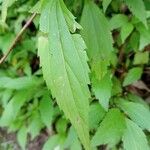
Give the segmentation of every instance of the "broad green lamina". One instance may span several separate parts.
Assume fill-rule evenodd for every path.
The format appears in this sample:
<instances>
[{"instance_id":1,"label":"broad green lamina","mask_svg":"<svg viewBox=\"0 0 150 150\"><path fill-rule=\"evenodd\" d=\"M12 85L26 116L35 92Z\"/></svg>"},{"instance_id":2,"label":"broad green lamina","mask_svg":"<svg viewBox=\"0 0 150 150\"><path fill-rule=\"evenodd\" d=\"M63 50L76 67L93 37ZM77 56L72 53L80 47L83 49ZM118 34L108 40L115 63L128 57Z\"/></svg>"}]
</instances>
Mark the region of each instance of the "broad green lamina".
<instances>
[{"instance_id":1,"label":"broad green lamina","mask_svg":"<svg viewBox=\"0 0 150 150\"><path fill-rule=\"evenodd\" d=\"M24 1L14 0L0 0L0 85L0 149L5 150L28 150L32 149L43 150L144 150L150 150L150 110L149 99L150 87L149 83L150 71L150 61L149 57L150 45L150 0L37 0L28 0ZM12 137L10 142L9 135Z\"/></svg>"}]
</instances>

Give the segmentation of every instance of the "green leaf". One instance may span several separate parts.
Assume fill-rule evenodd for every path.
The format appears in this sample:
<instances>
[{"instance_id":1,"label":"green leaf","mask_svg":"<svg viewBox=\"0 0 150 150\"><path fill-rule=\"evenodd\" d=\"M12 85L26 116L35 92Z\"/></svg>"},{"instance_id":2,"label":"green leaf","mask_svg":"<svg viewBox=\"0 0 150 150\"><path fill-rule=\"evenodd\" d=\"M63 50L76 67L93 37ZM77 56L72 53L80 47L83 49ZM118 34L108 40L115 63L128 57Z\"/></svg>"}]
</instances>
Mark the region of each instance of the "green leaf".
<instances>
[{"instance_id":1,"label":"green leaf","mask_svg":"<svg viewBox=\"0 0 150 150\"><path fill-rule=\"evenodd\" d=\"M97 127L98 127L100 122L103 118L106 112L105 111L101 106L99 103L94 103L90 105L89 117L89 121L90 129L93 130L93 129L97 129Z\"/></svg>"},{"instance_id":2,"label":"green leaf","mask_svg":"<svg viewBox=\"0 0 150 150\"><path fill-rule=\"evenodd\" d=\"M7 14L7 10L9 5L9 1L11 0L3 0L2 7L2 14L1 19L2 17L2 22L5 22L6 20Z\"/></svg>"},{"instance_id":3,"label":"green leaf","mask_svg":"<svg viewBox=\"0 0 150 150\"><path fill-rule=\"evenodd\" d=\"M105 13L112 0L103 0L102 2L104 13Z\"/></svg>"},{"instance_id":4,"label":"green leaf","mask_svg":"<svg viewBox=\"0 0 150 150\"><path fill-rule=\"evenodd\" d=\"M115 68L117 66L118 62L118 57L116 52L114 50L111 54L111 61L110 59L111 65Z\"/></svg>"},{"instance_id":5,"label":"green leaf","mask_svg":"<svg viewBox=\"0 0 150 150\"><path fill-rule=\"evenodd\" d=\"M51 137L46 141L46 142L43 147L42 150L49 150L60 149L64 140L64 137L62 137L59 135L55 135Z\"/></svg>"},{"instance_id":6,"label":"green leaf","mask_svg":"<svg viewBox=\"0 0 150 150\"><path fill-rule=\"evenodd\" d=\"M43 125L42 121L40 117L40 115L38 111L34 111L36 112L33 112L31 118L30 117L30 122L28 127L28 131L31 135L31 139L33 140L40 132L40 131L43 127Z\"/></svg>"},{"instance_id":7,"label":"green leaf","mask_svg":"<svg viewBox=\"0 0 150 150\"><path fill-rule=\"evenodd\" d=\"M121 35L122 43L124 43L126 39L131 33L133 31L134 27L131 23L126 23L126 25L125 23L121 29Z\"/></svg>"},{"instance_id":8,"label":"green leaf","mask_svg":"<svg viewBox=\"0 0 150 150\"><path fill-rule=\"evenodd\" d=\"M92 1L87 1L89 2L86 2L84 7L81 19L81 24L83 28L82 32L81 30L81 35L82 35L88 48L87 51L87 53L90 59L91 60L98 59L96 58L103 60L110 60L111 54L112 50L113 52L113 48L112 44L113 42L109 26L109 24L103 13L101 11Z\"/></svg>"},{"instance_id":9,"label":"green leaf","mask_svg":"<svg viewBox=\"0 0 150 150\"><path fill-rule=\"evenodd\" d=\"M109 25L112 31L113 30L119 28L123 26L125 26L123 25L128 23L128 17L122 14L116 14L118 15L114 15L111 19L110 18Z\"/></svg>"},{"instance_id":10,"label":"green leaf","mask_svg":"<svg viewBox=\"0 0 150 150\"><path fill-rule=\"evenodd\" d=\"M39 13L40 15L42 5L42 1L38 1L30 10L29 12L34 13Z\"/></svg>"},{"instance_id":11,"label":"green leaf","mask_svg":"<svg viewBox=\"0 0 150 150\"><path fill-rule=\"evenodd\" d=\"M64 144L64 149L77 150L82 150L82 147L79 141L76 133L73 127L72 126L69 130L68 135Z\"/></svg>"},{"instance_id":12,"label":"green leaf","mask_svg":"<svg viewBox=\"0 0 150 150\"><path fill-rule=\"evenodd\" d=\"M82 147L79 141L79 140L76 141L74 141L76 142L71 145L70 150L82 150Z\"/></svg>"},{"instance_id":13,"label":"green leaf","mask_svg":"<svg viewBox=\"0 0 150 150\"><path fill-rule=\"evenodd\" d=\"M149 107L146 101L143 100L140 96L133 94L130 93L127 95L127 99L131 100L133 102L142 104L143 106L149 109Z\"/></svg>"},{"instance_id":14,"label":"green leaf","mask_svg":"<svg viewBox=\"0 0 150 150\"><path fill-rule=\"evenodd\" d=\"M82 28L75 20L75 18L72 14L67 8L63 2L61 0L62 11L63 9L64 15L64 16L66 20L69 30L73 33L77 30L75 29L81 29Z\"/></svg>"},{"instance_id":15,"label":"green leaf","mask_svg":"<svg viewBox=\"0 0 150 150\"><path fill-rule=\"evenodd\" d=\"M135 31L131 34L130 38L129 43L133 50L135 51L139 50L139 47L140 35L137 31Z\"/></svg>"},{"instance_id":16,"label":"green leaf","mask_svg":"<svg viewBox=\"0 0 150 150\"><path fill-rule=\"evenodd\" d=\"M21 145L22 150L25 150L26 149L27 137L27 128L24 126L23 125L19 131L18 131L17 135L17 139L19 143L20 147Z\"/></svg>"},{"instance_id":17,"label":"green leaf","mask_svg":"<svg viewBox=\"0 0 150 150\"><path fill-rule=\"evenodd\" d=\"M108 73L100 80L98 80L94 78L92 80L93 86L93 90L97 99L99 100L99 102L106 111L108 110L110 97L111 97L112 89L112 84L111 77L110 73Z\"/></svg>"},{"instance_id":18,"label":"green leaf","mask_svg":"<svg viewBox=\"0 0 150 150\"><path fill-rule=\"evenodd\" d=\"M138 67L133 67L135 68L130 69L125 78L123 84L123 86L126 86L133 83L141 78L142 72L142 68Z\"/></svg>"},{"instance_id":19,"label":"green leaf","mask_svg":"<svg viewBox=\"0 0 150 150\"><path fill-rule=\"evenodd\" d=\"M6 21L8 6L9 7L17 0L3 0L2 5L2 12L1 16L2 20L1 18L2 22L4 22Z\"/></svg>"},{"instance_id":20,"label":"green leaf","mask_svg":"<svg viewBox=\"0 0 150 150\"><path fill-rule=\"evenodd\" d=\"M8 102L11 98L13 95L13 91L9 89L5 89L7 90L3 91L3 95L1 99L2 105L4 108L5 108Z\"/></svg>"},{"instance_id":21,"label":"green leaf","mask_svg":"<svg viewBox=\"0 0 150 150\"><path fill-rule=\"evenodd\" d=\"M12 78L8 77L4 76L6 77L1 77L0 80L0 88L14 89L18 90L31 88L32 87L36 87L44 82L41 78L37 78L33 76L34 77L26 77Z\"/></svg>"},{"instance_id":22,"label":"green leaf","mask_svg":"<svg viewBox=\"0 0 150 150\"><path fill-rule=\"evenodd\" d=\"M23 125L22 120L23 122L23 117L25 116L22 116L19 114L12 123L8 126L9 128L8 127L8 132L14 132L19 131L20 127Z\"/></svg>"},{"instance_id":23,"label":"green leaf","mask_svg":"<svg viewBox=\"0 0 150 150\"><path fill-rule=\"evenodd\" d=\"M125 0L125 2L128 6L129 8L136 17L147 27L146 15L146 11L145 6L143 0Z\"/></svg>"},{"instance_id":24,"label":"green leaf","mask_svg":"<svg viewBox=\"0 0 150 150\"><path fill-rule=\"evenodd\" d=\"M134 63L133 61L134 65L147 64L149 60L149 52L145 51L147 52L139 52L135 54L134 59Z\"/></svg>"},{"instance_id":25,"label":"green leaf","mask_svg":"<svg viewBox=\"0 0 150 150\"><path fill-rule=\"evenodd\" d=\"M113 84L112 89L112 96L114 96L122 93L122 89L121 82L115 77L113 77L112 80L112 86Z\"/></svg>"},{"instance_id":26,"label":"green leaf","mask_svg":"<svg viewBox=\"0 0 150 150\"><path fill-rule=\"evenodd\" d=\"M0 49L2 50L3 54L6 53L6 52L14 38L15 38L15 35L12 33L8 33L10 32L6 33L5 34L0 36Z\"/></svg>"},{"instance_id":27,"label":"green leaf","mask_svg":"<svg viewBox=\"0 0 150 150\"><path fill-rule=\"evenodd\" d=\"M150 113L149 109L142 105L143 104L138 103L130 102L123 100L119 100L119 105L124 112L135 122L141 127L141 128L146 129L149 131L150 131Z\"/></svg>"},{"instance_id":28,"label":"green leaf","mask_svg":"<svg viewBox=\"0 0 150 150\"><path fill-rule=\"evenodd\" d=\"M92 77L93 77L100 81L101 80L102 80L107 73L108 71L109 62L106 60L94 60L91 65Z\"/></svg>"},{"instance_id":29,"label":"green leaf","mask_svg":"<svg viewBox=\"0 0 150 150\"><path fill-rule=\"evenodd\" d=\"M18 114L20 110L20 109L23 105L27 99L29 95L29 91L27 91L21 90L23 91L19 91L15 93L15 94L6 106L3 113L1 118L0 121L0 126L6 126L10 125L10 123L16 119L16 117Z\"/></svg>"},{"instance_id":30,"label":"green leaf","mask_svg":"<svg viewBox=\"0 0 150 150\"><path fill-rule=\"evenodd\" d=\"M44 95L40 102L39 109L41 115L41 119L43 123L48 127L46 128L50 128L52 122L53 116L53 108L52 101L48 93L44 93Z\"/></svg>"},{"instance_id":31,"label":"green leaf","mask_svg":"<svg viewBox=\"0 0 150 150\"><path fill-rule=\"evenodd\" d=\"M48 88L51 89L52 94L56 99L59 106L64 112L67 118L69 118L71 122L75 128L86 150L90 149L89 134L88 119L89 101L89 97L90 97L88 88L87 84L91 83L88 76L89 70L87 63L87 58L86 54L84 50L85 49L85 45L80 35L76 34L71 34L69 31L71 24L76 26L71 28L74 29L79 27L71 21L69 24L65 16L70 14L65 14L63 1L56 0L52 0L47 2L43 8L41 15L40 22L40 29L45 35L39 37L39 48L38 53L39 55L44 77L46 81ZM73 21L72 19L68 20Z\"/></svg>"},{"instance_id":32,"label":"green leaf","mask_svg":"<svg viewBox=\"0 0 150 150\"><path fill-rule=\"evenodd\" d=\"M106 115L104 119L100 125L97 131L92 140L92 145L95 146L108 144L108 146L112 148L114 146L120 141L125 129L125 120L123 114L118 110L120 109L110 109L108 113Z\"/></svg>"},{"instance_id":33,"label":"green leaf","mask_svg":"<svg viewBox=\"0 0 150 150\"><path fill-rule=\"evenodd\" d=\"M145 47L149 45L150 42L149 41L146 37L146 36L141 35L140 38L140 42L139 40L140 44L139 50L141 50L142 51Z\"/></svg>"},{"instance_id":34,"label":"green leaf","mask_svg":"<svg viewBox=\"0 0 150 150\"><path fill-rule=\"evenodd\" d=\"M81 35L82 35L87 45L88 49L87 48L87 53L89 57L91 62L92 78L93 87L92 88L96 96L100 101L100 104L106 109L108 109L108 105L111 91L110 92L111 84L107 87L109 81L110 84L110 79L109 79L107 83L105 84L103 78L109 78L111 77L104 77L108 70L107 67L109 66L113 49L112 43L113 43L108 21L107 20L104 15L98 7L91 1L87 1L85 4L82 15L81 20L81 24L83 28L82 32L81 30ZM102 88L101 84L105 85L106 86L102 89ZM103 95L104 90L103 89L106 89L106 91Z\"/></svg>"},{"instance_id":35,"label":"green leaf","mask_svg":"<svg viewBox=\"0 0 150 150\"><path fill-rule=\"evenodd\" d=\"M149 146L145 135L141 128L138 127L135 123L128 119L126 119L126 121L127 129L126 129L124 134L123 137L123 146L125 150L149 150L150 148Z\"/></svg>"},{"instance_id":36,"label":"green leaf","mask_svg":"<svg viewBox=\"0 0 150 150\"><path fill-rule=\"evenodd\" d=\"M140 35L140 44L139 49L142 50L146 47L144 46L147 46L150 42L150 27L149 29L145 29L147 28L142 24L140 23L136 25L136 29L139 31Z\"/></svg>"},{"instance_id":37,"label":"green leaf","mask_svg":"<svg viewBox=\"0 0 150 150\"><path fill-rule=\"evenodd\" d=\"M55 127L57 132L58 133L63 135L64 134L65 136L67 128L67 123L69 123L65 120L67 119L61 118L56 122L56 123Z\"/></svg>"}]
</instances>

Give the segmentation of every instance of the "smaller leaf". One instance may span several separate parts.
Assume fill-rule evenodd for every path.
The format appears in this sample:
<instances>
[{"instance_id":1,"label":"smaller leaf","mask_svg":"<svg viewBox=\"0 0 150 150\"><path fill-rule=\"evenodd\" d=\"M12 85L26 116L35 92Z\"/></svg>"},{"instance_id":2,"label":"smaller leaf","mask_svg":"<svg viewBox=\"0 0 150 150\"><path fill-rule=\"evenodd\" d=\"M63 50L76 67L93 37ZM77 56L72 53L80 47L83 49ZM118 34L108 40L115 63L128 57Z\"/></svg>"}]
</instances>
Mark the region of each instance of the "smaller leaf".
<instances>
[{"instance_id":1,"label":"smaller leaf","mask_svg":"<svg viewBox=\"0 0 150 150\"><path fill-rule=\"evenodd\" d=\"M92 75L94 75L96 79L100 80L104 78L103 77L107 74L108 70L108 67L110 64L108 60L99 60L95 59L97 60L93 61L91 65Z\"/></svg>"},{"instance_id":2,"label":"smaller leaf","mask_svg":"<svg viewBox=\"0 0 150 150\"><path fill-rule=\"evenodd\" d=\"M19 143L20 147L21 145L22 150L25 150L26 145L27 141L27 128L24 126L22 127L21 128L18 132L17 135L17 139Z\"/></svg>"},{"instance_id":3,"label":"smaller leaf","mask_svg":"<svg viewBox=\"0 0 150 150\"><path fill-rule=\"evenodd\" d=\"M104 0L102 1L103 9L104 13L105 13L112 0Z\"/></svg>"},{"instance_id":4,"label":"smaller leaf","mask_svg":"<svg viewBox=\"0 0 150 150\"><path fill-rule=\"evenodd\" d=\"M147 46L150 42L149 43L150 39L150 29L146 29L146 28L142 23L138 23L136 26L136 29L139 31L140 35L140 44L139 49L142 50L146 47L144 46Z\"/></svg>"},{"instance_id":5,"label":"smaller leaf","mask_svg":"<svg viewBox=\"0 0 150 150\"><path fill-rule=\"evenodd\" d=\"M118 63L118 57L115 51L114 50L111 54L111 58L110 62L115 69Z\"/></svg>"},{"instance_id":6,"label":"smaller leaf","mask_svg":"<svg viewBox=\"0 0 150 150\"><path fill-rule=\"evenodd\" d=\"M103 118L106 112L105 111L101 106L99 103L93 103L90 105L89 116L89 123L90 129L96 129L99 125L100 122Z\"/></svg>"},{"instance_id":7,"label":"smaller leaf","mask_svg":"<svg viewBox=\"0 0 150 150\"><path fill-rule=\"evenodd\" d=\"M6 33L5 34L0 36L0 49L2 50L3 54L7 52L6 51L9 47L15 37L14 33L8 33L10 32Z\"/></svg>"},{"instance_id":8,"label":"smaller leaf","mask_svg":"<svg viewBox=\"0 0 150 150\"><path fill-rule=\"evenodd\" d=\"M127 96L127 99L131 100L133 102L142 104L142 105L148 109L149 109L149 107L147 103L145 103L147 102L143 100L140 96L133 94L129 93Z\"/></svg>"},{"instance_id":9,"label":"smaller leaf","mask_svg":"<svg viewBox=\"0 0 150 150\"><path fill-rule=\"evenodd\" d=\"M112 85L111 76L108 72L101 80L98 80L93 78L93 90L97 99L99 99L99 102L106 111L108 110L109 104L109 100L111 96Z\"/></svg>"},{"instance_id":10,"label":"smaller leaf","mask_svg":"<svg viewBox=\"0 0 150 150\"><path fill-rule=\"evenodd\" d=\"M0 126L6 126L10 125L10 123L16 119L16 117L18 114L20 110L20 109L23 105L27 99L29 92L22 90L24 91L20 91L16 93L15 94L6 106L3 113L1 118L0 121Z\"/></svg>"},{"instance_id":11,"label":"smaller leaf","mask_svg":"<svg viewBox=\"0 0 150 150\"><path fill-rule=\"evenodd\" d=\"M134 27L131 23L127 22L129 23L124 24L124 25L121 29L121 35L122 43L124 43L126 39L131 33L133 31Z\"/></svg>"},{"instance_id":12,"label":"smaller leaf","mask_svg":"<svg viewBox=\"0 0 150 150\"><path fill-rule=\"evenodd\" d=\"M112 80L113 84L112 89L112 96L114 96L118 94L121 94L122 92L121 82L115 77L113 77Z\"/></svg>"},{"instance_id":13,"label":"smaller leaf","mask_svg":"<svg viewBox=\"0 0 150 150\"><path fill-rule=\"evenodd\" d=\"M134 59L134 65L147 64L149 60L149 52L145 51L147 52L139 52L135 54Z\"/></svg>"},{"instance_id":14,"label":"smaller leaf","mask_svg":"<svg viewBox=\"0 0 150 150\"><path fill-rule=\"evenodd\" d=\"M150 131L150 113L149 109L146 108L146 107L139 103L130 102L123 100L119 100L118 103L121 108L132 120L138 124L141 128L146 129L149 131Z\"/></svg>"},{"instance_id":15,"label":"smaller leaf","mask_svg":"<svg viewBox=\"0 0 150 150\"><path fill-rule=\"evenodd\" d=\"M44 145L42 150L49 150L60 149L61 146L63 142L61 141L64 141L64 137L62 137L59 135L55 135L51 137L50 137L46 142Z\"/></svg>"},{"instance_id":16,"label":"smaller leaf","mask_svg":"<svg viewBox=\"0 0 150 150\"><path fill-rule=\"evenodd\" d=\"M124 134L123 137L123 146L125 150L149 150L150 148L148 144L148 142L144 133L141 128L136 125L135 123L128 119L126 119L126 121L127 129L126 129Z\"/></svg>"},{"instance_id":17,"label":"smaller leaf","mask_svg":"<svg viewBox=\"0 0 150 150\"><path fill-rule=\"evenodd\" d=\"M3 92L1 100L3 107L5 108L8 102L11 98L13 95L13 91L9 89L7 89L4 91Z\"/></svg>"},{"instance_id":18,"label":"smaller leaf","mask_svg":"<svg viewBox=\"0 0 150 150\"><path fill-rule=\"evenodd\" d=\"M33 76L34 77L28 77L24 76L26 77L13 78L7 77L1 77L0 80L0 88L15 89L19 90L23 89L27 89L33 87L35 87L41 84L42 82L43 84L43 80L39 78L37 78Z\"/></svg>"},{"instance_id":19,"label":"smaller leaf","mask_svg":"<svg viewBox=\"0 0 150 150\"><path fill-rule=\"evenodd\" d=\"M111 30L113 30L121 27L125 25L124 24L128 23L128 17L122 14L118 14L116 15L111 18L109 24L110 22L110 26Z\"/></svg>"},{"instance_id":20,"label":"smaller leaf","mask_svg":"<svg viewBox=\"0 0 150 150\"><path fill-rule=\"evenodd\" d=\"M77 141L74 142L76 143L73 143L70 149L71 150L82 150L82 147L78 139Z\"/></svg>"},{"instance_id":21,"label":"smaller leaf","mask_svg":"<svg viewBox=\"0 0 150 150\"><path fill-rule=\"evenodd\" d=\"M150 43L148 39L147 40L146 36L141 35L140 38L139 44L140 42L139 50L141 51Z\"/></svg>"},{"instance_id":22,"label":"smaller leaf","mask_svg":"<svg viewBox=\"0 0 150 150\"><path fill-rule=\"evenodd\" d=\"M9 128L8 127L8 132L16 132L20 130L20 128L23 124L22 123L22 119L21 121L22 117L23 116L19 116L19 114L14 121L8 126ZM23 119L24 119L25 118L23 118Z\"/></svg>"},{"instance_id":23,"label":"smaller leaf","mask_svg":"<svg viewBox=\"0 0 150 150\"><path fill-rule=\"evenodd\" d=\"M140 34L139 33L134 31L131 35L129 42L130 45L134 51L137 51L139 48Z\"/></svg>"},{"instance_id":24,"label":"smaller leaf","mask_svg":"<svg viewBox=\"0 0 150 150\"><path fill-rule=\"evenodd\" d=\"M48 93L44 93L44 95L40 102L39 109L41 116L41 118L44 124L49 128L52 122L53 114L53 110L52 101Z\"/></svg>"},{"instance_id":25,"label":"smaller leaf","mask_svg":"<svg viewBox=\"0 0 150 150\"><path fill-rule=\"evenodd\" d=\"M31 135L31 139L33 139L39 134L41 129L43 128L43 124L41 118L40 117L40 113L39 115L38 111L37 111L33 112L33 113L30 119L31 119L30 122L28 129L28 131Z\"/></svg>"},{"instance_id":26,"label":"smaller leaf","mask_svg":"<svg viewBox=\"0 0 150 150\"><path fill-rule=\"evenodd\" d=\"M56 122L56 125L55 126L57 133L64 135L62 134L66 135L65 134L67 130L67 123L69 123L65 120L67 119L61 118Z\"/></svg>"},{"instance_id":27,"label":"smaller leaf","mask_svg":"<svg viewBox=\"0 0 150 150\"><path fill-rule=\"evenodd\" d=\"M130 69L125 78L123 84L123 86L126 86L133 83L141 78L142 72L142 68L138 67L133 67L135 68Z\"/></svg>"},{"instance_id":28,"label":"smaller leaf","mask_svg":"<svg viewBox=\"0 0 150 150\"><path fill-rule=\"evenodd\" d=\"M105 60L109 61L111 57L111 53L113 50L113 42L112 35L111 35L109 23L107 19L97 5L92 1L87 1L87 3L85 3L81 19L81 24L83 28L83 30L81 30L81 34L88 48L87 47L87 52L89 59L93 61L94 60L95 62L101 60Z\"/></svg>"},{"instance_id":29,"label":"smaller leaf","mask_svg":"<svg viewBox=\"0 0 150 150\"><path fill-rule=\"evenodd\" d=\"M5 23L7 15L8 7L9 7L17 0L2 0L2 9L1 16L2 20L1 18L2 22L4 22Z\"/></svg>"},{"instance_id":30,"label":"smaller leaf","mask_svg":"<svg viewBox=\"0 0 150 150\"><path fill-rule=\"evenodd\" d=\"M129 8L136 17L147 27L146 15L146 11L145 6L143 0L125 0L125 2L128 6Z\"/></svg>"},{"instance_id":31,"label":"smaller leaf","mask_svg":"<svg viewBox=\"0 0 150 150\"><path fill-rule=\"evenodd\" d=\"M120 140L124 132L125 128L125 120L123 115L120 111L119 109L111 109L106 115L104 119L100 125L97 131L92 140L92 145L95 146L108 144L109 147L112 147L116 145Z\"/></svg>"},{"instance_id":32,"label":"smaller leaf","mask_svg":"<svg viewBox=\"0 0 150 150\"><path fill-rule=\"evenodd\" d=\"M64 149L77 150L82 150L82 147L77 135L75 130L72 126L69 130L68 135L64 144Z\"/></svg>"}]
</instances>

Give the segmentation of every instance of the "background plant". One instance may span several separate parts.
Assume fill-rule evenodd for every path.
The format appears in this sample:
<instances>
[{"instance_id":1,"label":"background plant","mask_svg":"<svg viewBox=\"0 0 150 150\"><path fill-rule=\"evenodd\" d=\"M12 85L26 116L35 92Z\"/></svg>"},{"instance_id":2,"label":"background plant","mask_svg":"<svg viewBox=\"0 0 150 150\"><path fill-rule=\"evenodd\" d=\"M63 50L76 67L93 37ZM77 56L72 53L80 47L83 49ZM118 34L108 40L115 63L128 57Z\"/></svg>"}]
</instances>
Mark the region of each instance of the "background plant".
<instances>
[{"instance_id":1,"label":"background plant","mask_svg":"<svg viewBox=\"0 0 150 150\"><path fill-rule=\"evenodd\" d=\"M0 67L0 94L1 112L0 127L7 127L9 132L16 132L17 139L21 149L28 149L28 139L32 140L45 129L49 137L41 149L48 150L57 148L60 149L84 149L88 150L93 149L107 149L146 150L150 149L149 144L150 119L149 102L149 64L150 24L149 20L150 16L150 4L149 0L105 0L101 1L87 0L63 0L42 0L38 2L34 0L26 1L13 1L1 0L0 43L1 57L6 53L13 40L23 27L31 13L37 13L36 17L16 44L16 46L6 60ZM8 144L2 143L1 145L7 149Z\"/></svg>"}]
</instances>

